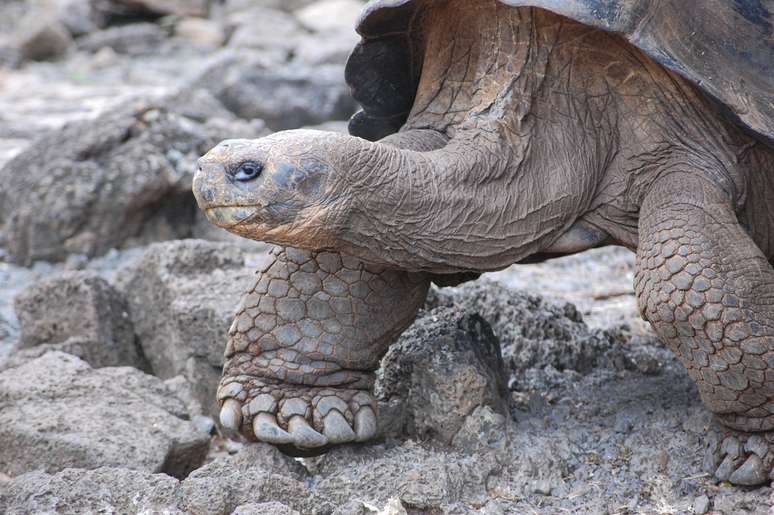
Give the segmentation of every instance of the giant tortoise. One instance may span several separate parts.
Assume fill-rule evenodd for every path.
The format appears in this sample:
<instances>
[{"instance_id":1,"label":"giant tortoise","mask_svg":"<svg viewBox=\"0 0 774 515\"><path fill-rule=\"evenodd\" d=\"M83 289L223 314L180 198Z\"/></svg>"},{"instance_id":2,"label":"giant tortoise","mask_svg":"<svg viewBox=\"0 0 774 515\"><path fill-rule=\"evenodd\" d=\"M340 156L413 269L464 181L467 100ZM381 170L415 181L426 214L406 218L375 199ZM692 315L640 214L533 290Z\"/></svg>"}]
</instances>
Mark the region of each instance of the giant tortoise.
<instances>
[{"instance_id":1,"label":"giant tortoise","mask_svg":"<svg viewBox=\"0 0 774 515\"><path fill-rule=\"evenodd\" d=\"M222 423L253 439L304 449L371 439L378 431L377 407L370 392L374 369L389 344L412 322L431 282L453 285L478 273L608 245L623 245L637 253L634 287L640 311L685 366L715 418L705 462L718 478L744 485L768 481L774 461L774 131L774 53L772 3L750 0L375 0L366 5L357 29L362 38L349 59L345 76L363 109L350 120L350 136L307 130L284 131L256 140L225 140L201 159L193 187L197 200L211 222L241 236L282 245L245 296L229 333L224 374L219 390Z\"/></svg>"}]
</instances>

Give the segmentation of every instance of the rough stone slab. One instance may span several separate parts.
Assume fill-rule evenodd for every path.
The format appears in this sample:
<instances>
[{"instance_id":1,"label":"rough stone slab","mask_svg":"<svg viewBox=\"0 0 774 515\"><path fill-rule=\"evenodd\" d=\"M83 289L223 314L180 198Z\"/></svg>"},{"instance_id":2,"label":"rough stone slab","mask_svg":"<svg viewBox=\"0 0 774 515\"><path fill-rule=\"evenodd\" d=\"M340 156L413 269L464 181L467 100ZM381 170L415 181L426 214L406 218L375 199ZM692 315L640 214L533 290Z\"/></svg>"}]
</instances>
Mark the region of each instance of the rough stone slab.
<instances>
[{"instance_id":1,"label":"rough stone slab","mask_svg":"<svg viewBox=\"0 0 774 515\"><path fill-rule=\"evenodd\" d=\"M198 158L224 138L238 134L243 137L256 136L247 124L227 125L200 121L201 112L193 118L177 113L173 101L157 99L133 101L114 108L93 119L69 123L60 129L46 133L0 168L0 180L5 186L0 192L0 223L7 239L8 260L14 263L28 265L37 260L61 261L71 254L95 256L125 245L185 237L190 234L198 212L190 189Z\"/></svg>"},{"instance_id":2,"label":"rough stone slab","mask_svg":"<svg viewBox=\"0 0 774 515\"><path fill-rule=\"evenodd\" d=\"M118 274L117 285L124 293L129 303L137 336L144 353L155 375L165 379L181 375L192 385L194 397L200 402L206 413L216 416L215 392L221 373L226 336L241 295L250 283L254 271L245 266L244 253L233 245L195 240L183 240L152 245L138 262Z\"/></svg>"},{"instance_id":3,"label":"rough stone slab","mask_svg":"<svg viewBox=\"0 0 774 515\"><path fill-rule=\"evenodd\" d=\"M7 483L0 483L0 505L7 515L24 515L34 513L78 514L87 513L168 513L172 515L182 513L176 506L176 493L179 483L177 479L166 475L115 467L103 467L91 470L69 468L55 474L50 474L40 471L31 472L17 477Z\"/></svg>"},{"instance_id":4,"label":"rough stone slab","mask_svg":"<svg viewBox=\"0 0 774 515\"><path fill-rule=\"evenodd\" d=\"M327 513L325 500L315 500L314 494L304 485L303 467L268 444L247 446L236 455L219 458L199 469L181 481L164 474L113 467L103 467L93 470L69 468L53 474L37 471L24 474L5 482L0 481L0 507L4 514L53 513L75 514L88 513L155 513L211 515L228 515L237 510L241 513L289 514L294 513Z\"/></svg>"},{"instance_id":5,"label":"rough stone slab","mask_svg":"<svg viewBox=\"0 0 774 515\"><path fill-rule=\"evenodd\" d=\"M241 118L249 119L261 118L271 130L282 130L317 124L332 120L346 120L356 111L357 106L344 79L343 67L339 65L309 66L299 62L288 65L266 62L266 57L256 56L251 52L236 52L224 53L210 64L200 77L193 82L194 86L208 90L232 112Z\"/></svg>"},{"instance_id":6,"label":"rough stone slab","mask_svg":"<svg viewBox=\"0 0 774 515\"><path fill-rule=\"evenodd\" d=\"M380 507L385 505L391 498L396 497L404 504L420 511L441 512L439 508L461 502L471 505L481 505L490 499L487 493L487 481L490 476L498 473L501 467L491 454L476 456L468 456L452 452L434 452L419 444L409 441L398 447L386 449L382 447L337 447L321 458L320 469L322 476L315 485L316 493L337 505L343 505L352 499Z\"/></svg>"},{"instance_id":7,"label":"rough stone slab","mask_svg":"<svg viewBox=\"0 0 774 515\"><path fill-rule=\"evenodd\" d=\"M190 420L184 406L160 380L130 367L112 367L93 369L85 362L73 356L59 352L51 352L24 365L0 373L0 471L13 476L37 469L54 472L70 467L91 469L106 466L120 466L147 472L162 472L181 477L201 464L209 446L209 435L197 432Z\"/></svg>"},{"instance_id":8,"label":"rough stone slab","mask_svg":"<svg viewBox=\"0 0 774 515\"><path fill-rule=\"evenodd\" d=\"M102 22L106 23L112 19L117 18L157 17L165 15L186 16L196 16L203 17L207 15L209 10L210 0L92 0L96 16L102 17Z\"/></svg>"},{"instance_id":9,"label":"rough stone slab","mask_svg":"<svg viewBox=\"0 0 774 515\"><path fill-rule=\"evenodd\" d=\"M128 304L121 294L106 281L93 272L64 272L34 283L15 297L15 309L21 331L18 348L27 349L45 344L51 345L60 344L60 350L76 354L94 367L127 365L142 368L144 364L137 351Z\"/></svg>"},{"instance_id":10,"label":"rough stone slab","mask_svg":"<svg viewBox=\"0 0 774 515\"><path fill-rule=\"evenodd\" d=\"M488 323L478 315L453 308L438 308L427 313L416 321L387 352L377 373L376 395L390 414L382 418L382 422L389 422L391 427L385 427L386 434L397 432L423 438L430 437L447 444L451 442L464 423L467 416L480 406L490 406L495 412L507 413L506 390L506 379L498 341ZM399 412L390 409L388 404L399 407Z\"/></svg>"}]
</instances>

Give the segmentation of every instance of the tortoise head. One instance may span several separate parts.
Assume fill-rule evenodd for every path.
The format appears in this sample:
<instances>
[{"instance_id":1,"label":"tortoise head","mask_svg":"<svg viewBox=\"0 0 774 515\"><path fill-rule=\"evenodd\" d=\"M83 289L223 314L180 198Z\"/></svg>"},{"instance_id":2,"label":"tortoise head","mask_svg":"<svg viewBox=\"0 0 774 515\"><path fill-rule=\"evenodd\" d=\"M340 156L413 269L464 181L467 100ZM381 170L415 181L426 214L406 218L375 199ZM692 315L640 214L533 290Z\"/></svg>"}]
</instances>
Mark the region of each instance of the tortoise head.
<instances>
[{"instance_id":1,"label":"tortoise head","mask_svg":"<svg viewBox=\"0 0 774 515\"><path fill-rule=\"evenodd\" d=\"M234 139L221 142L198 161L199 168L194 177L193 190L199 206L211 223L244 237L279 242L292 240L298 243L299 232L306 238L321 238L326 212L337 197L327 186L341 138L337 135L320 131L295 130L282 132L254 140Z\"/></svg>"}]
</instances>

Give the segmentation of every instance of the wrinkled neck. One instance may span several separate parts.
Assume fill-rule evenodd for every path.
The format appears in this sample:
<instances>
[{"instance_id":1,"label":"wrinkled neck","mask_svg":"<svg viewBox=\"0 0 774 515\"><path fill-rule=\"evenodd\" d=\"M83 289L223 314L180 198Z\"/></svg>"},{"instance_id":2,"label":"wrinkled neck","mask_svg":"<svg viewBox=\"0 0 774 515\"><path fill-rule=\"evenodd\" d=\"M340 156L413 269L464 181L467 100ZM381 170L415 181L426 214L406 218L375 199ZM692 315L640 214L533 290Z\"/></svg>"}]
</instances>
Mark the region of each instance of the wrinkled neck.
<instances>
[{"instance_id":1,"label":"wrinkled neck","mask_svg":"<svg viewBox=\"0 0 774 515\"><path fill-rule=\"evenodd\" d=\"M396 148L384 143L369 143L359 139L357 150L347 150L350 159L332 186L341 194L329 221L335 228L337 250L360 258L366 261L408 270L447 273L470 270L483 271L503 268L538 251L556 236L556 232L571 222L572 210L568 203L570 196L558 191L564 186L555 180L539 185L536 179L539 170L530 166L535 162L514 154L508 141L478 131L459 135L440 148L423 152Z\"/></svg>"}]
</instances>

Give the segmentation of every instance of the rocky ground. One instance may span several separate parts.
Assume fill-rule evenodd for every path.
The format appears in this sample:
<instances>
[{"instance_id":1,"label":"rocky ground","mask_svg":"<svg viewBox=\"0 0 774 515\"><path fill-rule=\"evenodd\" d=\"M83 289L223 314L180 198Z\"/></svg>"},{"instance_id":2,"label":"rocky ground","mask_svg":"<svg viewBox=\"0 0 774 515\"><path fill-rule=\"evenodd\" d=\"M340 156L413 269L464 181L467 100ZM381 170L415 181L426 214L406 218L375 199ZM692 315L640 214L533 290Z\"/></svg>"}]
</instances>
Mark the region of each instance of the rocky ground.
<instances>
[{"instance_id":1,"label":"rocky ground","mask_svg":"<svg viewBox=\"0 0 774 515\"><path fill-rule=\"evenodd\" d=\"M189 192L194 160L222 138L258 136L290 127L314 126L341 131L356 107L343 80L343 62L357 39L352 30L361 3L355 0L229 0L210 4L205 0L8 0L0 4L0 280L0 513L339 513L768 513L771 488L742 489L714 481L702 470L703 434L710 419L685 371L636 313L632 290L633 255L624 249L605 248L537 265L516 266L459 287L432 290L421 316L383 358L377 388L385 423L378 443L337 448L317 458L290 458L270 446L246 443L221 432L214 421L214 398L226 332L240 295L268 247L227 235L205 224Z\"/></svg>"}]
</instances>

